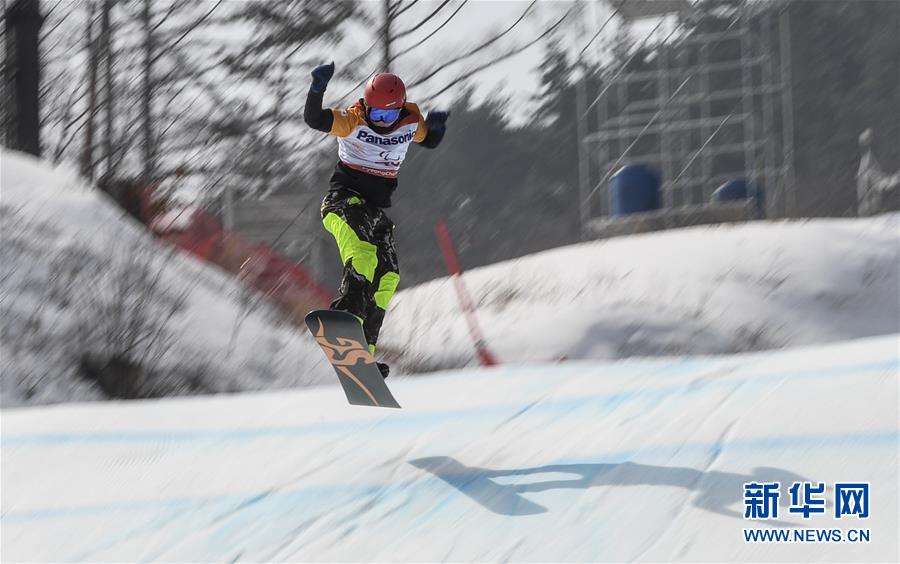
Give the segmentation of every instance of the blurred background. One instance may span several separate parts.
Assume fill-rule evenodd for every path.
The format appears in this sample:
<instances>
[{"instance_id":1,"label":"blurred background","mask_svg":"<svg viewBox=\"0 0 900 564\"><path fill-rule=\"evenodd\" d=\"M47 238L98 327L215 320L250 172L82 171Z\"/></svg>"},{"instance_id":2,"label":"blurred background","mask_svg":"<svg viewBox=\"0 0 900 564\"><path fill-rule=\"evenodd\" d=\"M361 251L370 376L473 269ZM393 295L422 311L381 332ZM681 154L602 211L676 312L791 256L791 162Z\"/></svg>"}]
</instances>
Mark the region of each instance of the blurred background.
<instances>
[{"instance_id":1,"label":"blurred background","mask_svg":"<svg viewBox=\"0 0 900 564\"><path fill-rule=\"evenodd\" d=\"M31 154L83 181L148 231L211 264L249 290L210 286L240 304L221 350L232 351L248 312L275 304L274 318L291 321L333 297L341 269L336 247L322 227L317 210L336 159L335 140L304 125L302 111L313 67L334 60L337 70L325 96L325 106L347 107L360 97L367 77L387 69L405 80L409 99L425 110L451 110L448 134L438 150L411 149L392 208L404 289L448 275L434 227L444 221L462 266L473 268L579 242L680 227L755 220L872 215L899 208L900 166L900 3L894 0L600 0L587 2L438 0L308 1L232 0L3 0L3 139L6 148ZM132 367L169 353L140 347L168 341L140 335L161 333L183 309L176 282L173 292L143 288L164 297L172 312L145 324L108 352L70 351L59 369L95 375L115 358ZM5 277L6 336L43 335L8 350L36 355L47 346L43 328L62 325L39 320L24 298L36 285L20 271ZM23 231L11 176L4 177L6 229L8 264L17 264L46 229ZM248 354L261 377L254 387L273 386L271 356L285 351L283 339L248 344ZM242 389L199 381L220 354L190 350L178 358L190 365L189 390ZM82 334L103 314L92 301L70 331ZM98 254L96 246L56 257L59 264L85 263L77 256ZM386 351L400 355L415 331L391 342L389 320ZM83 276L82 267L43 278L41 284ZM421 369L471 361L462 357L430 364L408 364ZM18 364L15 386L45 378L17 372ZM62 331L54 339L64 343L83 342ZM482 303L488 290L476 290L475 302Z\"/></svg>"},{"instance_id":2,"label":"blurred background","mask_svg":"<svg viewBox=\"0 0 900 564\"><path fill-rule=\"evenodd\" d=\"M424 281L446 273L433 242L433 224L443 217L457 234L468 266L478 266L593 237L592 222L609 215L609 177L625 163L649 164L661 184L661 206L668 209L708 203L714 190L729 180L746 181L768 217L853 216L859 211L857 184L861 134L871 127L869 143L884 171L900 169L900 5L893 0L833 1L741 1L737 0L561 2L423 1L322 2L115 0L5 0L4 142L11 147L26 146L50 161L73 163L87 180L138 179L185 203L200 206L247 236L271 243L324 278L334 275L335 258L314 214L296 213L317 207L336 157L334 140L304 126L302 109L313 66L334 59L338 70L325 98L326 105L345 108L359 98L366 78L387 69L405 79L411 99L425 109L451 109L451 133L439 152L413 151L404 167L394 211L405 284ZM28 99L16 84L34 73L40 88ZM37 53L22 47L18 37L37 33ZM21 128L36 109L39 127Z\"/></svg>"}]
</instances>

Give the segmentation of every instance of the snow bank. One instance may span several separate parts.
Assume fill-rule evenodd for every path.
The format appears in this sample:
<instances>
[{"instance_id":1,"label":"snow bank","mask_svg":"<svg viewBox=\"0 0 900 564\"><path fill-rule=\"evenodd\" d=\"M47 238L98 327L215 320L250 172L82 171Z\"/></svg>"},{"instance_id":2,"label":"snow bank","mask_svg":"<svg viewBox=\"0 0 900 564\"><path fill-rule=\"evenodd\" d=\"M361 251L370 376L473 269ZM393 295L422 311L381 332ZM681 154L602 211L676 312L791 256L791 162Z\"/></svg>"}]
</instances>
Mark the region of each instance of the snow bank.
<instances>
[{"instance_id":1,"label":"snow bank","mask_svg":"<svg viewBox=\"0 0 900 564\"><path fill-rule=\"evenodd\" d=\"M719 357L601 363L591 361L449 372L432 377L394 381L393 389L404 410L349 407L335 388L209 398L74 405L4 411L1 446L3 463L2 556L3 561L629 561L898 561L898 442L898 335L806 349ZM764 544L744 542L743 530L840 529L845 540L851 529L869 530L869 542ZM745 521L744 483L780 482L779 518L768 521ZM869 483L869 517L833 517L835 482ZM826 513L805 519L791 510L789 487L796 481L826 483Z\"/></svg>"},{"instance_id":2,"label":"snow bank","mask_svg":"<svg viewBox=\"0 0 900 564\"><path fill-rule=\"evenodd\" d=\"M258 296L246 291L230 277L156 240L99 192L81 182L73 170L52 168L24 154L0 151L2 198L0 202L0 311L2 318L0 361L3 406L107 398L94 381L84 379L84 359L89 356L101 363L114 355L127 355L140 364L154 389L143 390L149 395L254 390L333 382L333 376L317 346L296 328L284 325Z\"/></svg>"},{"instance_id":3,"label":"snow bank","mask_svg":"<svg viewBox=\"0 0 900 564\"><path fill-rule=\"evenodd\" d=\"M693 228L578 244L472 270L463 275L477 305L485 339L502 362L522 363L563 359L616 359L625 357L694 354L721 354L814 344L900 332L900 214L872 218L758 222ZM389 309L382 340L388 347L405 349L412 370L475 364L473 351L451 282L446 277L398 293Z\"/></svg>"}]
</instances>

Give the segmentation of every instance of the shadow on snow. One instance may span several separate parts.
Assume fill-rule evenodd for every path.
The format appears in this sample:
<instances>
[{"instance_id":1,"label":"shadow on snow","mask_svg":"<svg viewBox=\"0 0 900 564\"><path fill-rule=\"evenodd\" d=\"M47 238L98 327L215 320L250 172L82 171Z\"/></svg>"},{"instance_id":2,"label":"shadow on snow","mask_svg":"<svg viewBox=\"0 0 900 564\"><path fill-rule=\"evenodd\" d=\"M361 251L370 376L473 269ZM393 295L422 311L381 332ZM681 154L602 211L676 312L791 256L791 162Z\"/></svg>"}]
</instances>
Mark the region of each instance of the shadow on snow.
<instances>
[{"instance_id":1,"label":"shadow on snow","mask_svg":"<svg viewBox=\"0 0 900 564\"><path fill-rule=\"evenodd\" d=\"M794 481L806 481L803 477L788 471L770 467L758 467L749 475L710 470L706 471L683 467L668 467L628 462L604 464L562 464L507 470L494 470L467 466L450 457L439 456L410 460L410 464L432 474L494 513L511 516L525 516L548 512L547 508L526 498L522 494L536 493L558 489L584 489L601 486L663 486L678 487L697 492L691 501L694 506L706 511L739 519L743 519L743 512L732 508L743 503L743 485L749 482L780 482L780 505L787 508L789 498L787 490ZM561 473L574 475L572 479L552 479L522 483L498 483L498 479L511 482L546 473ZM779 526L791 526L783 521L778 521Z\"/></svg>"}]
</instances>

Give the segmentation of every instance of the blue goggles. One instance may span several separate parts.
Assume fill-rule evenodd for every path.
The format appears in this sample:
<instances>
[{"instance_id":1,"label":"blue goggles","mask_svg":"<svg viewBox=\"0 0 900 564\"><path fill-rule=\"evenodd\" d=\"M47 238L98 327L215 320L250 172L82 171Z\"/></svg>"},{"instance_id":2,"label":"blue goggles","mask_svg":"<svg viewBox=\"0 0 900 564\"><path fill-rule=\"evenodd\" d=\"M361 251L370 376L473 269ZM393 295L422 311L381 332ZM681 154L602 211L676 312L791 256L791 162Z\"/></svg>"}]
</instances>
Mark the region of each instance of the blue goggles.
<instances>
[{"instance_id":1,"label":"blue goggles","mask_svg":"<svg viewBox=\"0 0 900 564\"><path fill-rule=\"evenodd\" d=\"M397 120L402 109L390 109L370 108L368 110L370 119L375 122L391 123Z\"/></svg>"}]
</instances>

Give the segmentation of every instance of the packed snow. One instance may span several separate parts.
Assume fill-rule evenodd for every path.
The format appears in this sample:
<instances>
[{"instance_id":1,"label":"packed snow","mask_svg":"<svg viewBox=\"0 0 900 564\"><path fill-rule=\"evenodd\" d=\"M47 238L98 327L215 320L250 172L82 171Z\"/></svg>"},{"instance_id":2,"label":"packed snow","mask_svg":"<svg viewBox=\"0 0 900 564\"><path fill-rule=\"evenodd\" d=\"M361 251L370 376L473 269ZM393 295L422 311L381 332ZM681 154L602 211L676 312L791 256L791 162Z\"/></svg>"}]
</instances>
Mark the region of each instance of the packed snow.
<instances>
[{"instance_id":1,"label":"packed snow","mask_svg":"<svg viewBox=\"0 0 900 564\"><path fill-rule=\"evenodd\" d=\"M714 357L603 362L590 361L449 371L426 378L394 380L392 388L404 410L350 407L337 388L157 401L111 402L4 410L2 436L2 560L7 561L629 561L898 561L898 482L898 372L898 335L785 351ZM780 483L777 518L748 521L744 484ZM853 513L835 518L835 489L838 482L868 483L868 518ZM744 529L809 534L840 529L843 542L750 543L744 540ZM804 519L788 492L794 483L825 484L824 512ZM863 532L869 542L847 542Z\"/></svg>"}]
</instances>

